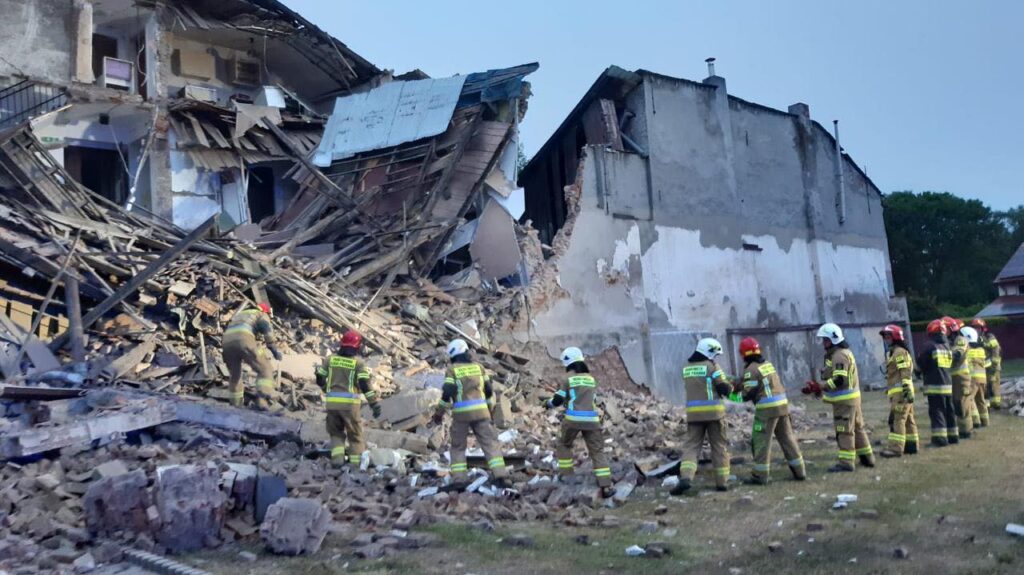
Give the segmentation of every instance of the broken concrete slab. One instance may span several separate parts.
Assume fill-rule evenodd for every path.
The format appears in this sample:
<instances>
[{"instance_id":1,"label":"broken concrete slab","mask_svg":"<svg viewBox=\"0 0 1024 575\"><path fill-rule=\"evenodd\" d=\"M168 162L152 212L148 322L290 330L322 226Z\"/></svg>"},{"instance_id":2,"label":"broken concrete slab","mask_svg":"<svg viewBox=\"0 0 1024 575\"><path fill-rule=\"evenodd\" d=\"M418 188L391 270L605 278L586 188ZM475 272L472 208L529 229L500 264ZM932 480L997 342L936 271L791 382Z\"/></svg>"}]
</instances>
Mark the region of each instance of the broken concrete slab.
<instances>
[{"instance_id":1,"label":"broken concrete slab","mask_svg":"<svg viewBox=\"0 0 1024 575\"><path fill-rule=\"evenodd\" d=\"M364 429L364 435L367 442L380 448L393 449L401 449L420 454L426 454L430 453L430 449L428 445L428 439L419 435L403 432L375 429Z\"/></svg>"},{"instance_id":2,"label":"broken concrete slab","mask_svg":"<svg viewBox=\"0 0 1024 575\"><path fill-rule=\"evenodd\" d=\"M92 415L81 420L59 425L34 427L23 431L7 434L0 441L0 457L7 459L32 455L71 446L84 444L119 433L124 433L152 427L175 420L176 414L163 403L140 402L107 415Z\"/></svg>"},{"instance_id":3,"label":"broken concrete slab","mask_svg":"<svg viewBox=\"0 0 1024 575\"><path fill-rule=\"evenodd\" d=\"M91 484L83 499L86 525L90 532L102 535L122 531L137 533L148 531L151 525L146 512L152 503L148 488L148 478L142 469L124 474L103 478Z\"/></svg>"},{"instance_id":4,"label":"broken concrete slab","mask_svg":"<svg viewBox=\"0 0 1024 575\"><path fill-rule=\"evenodd\" d=\"M318 551L328 531L331 521L330 511L318 501L310 499L284 498L269 507L260 529L261 539L269 550L274 553L286 555L313 554Z\"/></svg>"},{"instance_id":5,"label":"broken concrete slab","mask_svg":"<svg viewBox=\"0 0 1024 575\"><path fill-rule=\"evenodd\" d=\"M224 523L226 507L226 497L219 487L220 474L215 466L176 465L157 468L157 479L154 488L156 506L159 513L160 527L156 534L158 542L172 552L194 551L205 547L211 539L216 540Z\"/></svg>"},{"instance_id":6,"label":"broken concrete slab","mask_svg":"<svg viewBox=\"0 0 1024 575\"><path fill-rule=\"evenodd\" d=\"M382 411L382 419L392 423L397 423L430 412L435 408L441 397L441 392L437 389L426 389L413 391L404 391L384 399L380 403Z\"/></svg>"}]
</instances>

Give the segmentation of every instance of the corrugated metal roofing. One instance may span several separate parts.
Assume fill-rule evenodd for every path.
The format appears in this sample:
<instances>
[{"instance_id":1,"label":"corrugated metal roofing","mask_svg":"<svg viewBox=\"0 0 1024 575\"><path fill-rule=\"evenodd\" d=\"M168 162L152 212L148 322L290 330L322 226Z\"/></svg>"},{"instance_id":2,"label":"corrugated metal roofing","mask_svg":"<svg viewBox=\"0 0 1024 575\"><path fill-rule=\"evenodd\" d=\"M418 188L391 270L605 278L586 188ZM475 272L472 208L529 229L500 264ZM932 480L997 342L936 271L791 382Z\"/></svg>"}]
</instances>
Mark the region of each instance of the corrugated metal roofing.
<instances>
[{"instance_id":1,"label":"corrugated metal roofing","mask_svg":"<svg viewBox=\"0 0 1024 575\"><path fill-rule=\"evenodd\" d=\"M1022 243L997 276L995 281L997 282L1011 278L1024 277L1024 243Z\"/></svg>"},{"instance_id":2,"label":"corrugated metal roofing","mask_svg":"<svg viewBox=\"0 0 1024 575\"><path fill-rule=\"evenodd\" d=\"M440 134L446 130L460 96L466 76L457 76L449 78L401 82L391 82L368 92L338 98L313 161L318 167L329 167L333 161L345 159L362 152L395 146L407 142Z\"/></svg>"}]
</instances>

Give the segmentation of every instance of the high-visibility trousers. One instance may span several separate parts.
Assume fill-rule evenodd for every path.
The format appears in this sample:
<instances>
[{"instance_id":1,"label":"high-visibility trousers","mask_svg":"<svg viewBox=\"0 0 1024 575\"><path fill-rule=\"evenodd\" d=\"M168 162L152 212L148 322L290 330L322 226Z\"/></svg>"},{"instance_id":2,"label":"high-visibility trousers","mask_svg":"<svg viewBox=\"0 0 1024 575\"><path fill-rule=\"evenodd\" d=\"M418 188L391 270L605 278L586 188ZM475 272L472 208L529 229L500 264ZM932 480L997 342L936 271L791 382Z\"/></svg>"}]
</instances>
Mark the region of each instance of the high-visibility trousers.
<instances>
[{"instance_id":1,"label":"high-visibility trousers","mask_svg":"<svg viewBox=\"0 0 1024 575\"><path fill-rule=\"evenodd\" d=\"M851 470L856 468L855 461L859 457L867 463L874 463L873 451L867 433L859 399L850 401L833 403L834 426L838 448L838 464Z\"/></svg>"},{"instance_id":2,"label":"high-visibility trousers","mask_svg":"<svg viewBox=\"0 0 1024 575\"><path fill-rule=\"evenodd\" d=\"M779 443L785 458L795 477L802 478L806 476L804 463L793 427L790 415L767 417L755 414L751 438L754 465L752 472L753 478L768 479L770 472L772 441L773 436Z\"/></svg>"},{"instance_id":3,"label":"high-visibility trousers","mask_svg":"<svg viewBox=\"0 0 1024 575\"><path fill-rule=\"evenodd\" d=\"M491 474L496 478L503 478L509 476L504 459L500 450L496 432L490 419L479 419L472 421L465 421L453 420L451 427L451 444L450 451L452 476L457 479L465 476L468 471L466 459L466 451L468 444L468 436L471 431L476 438L477 443L486 457Z\"/></svg>"},{"instance_id":4,"label":"high-visibility trousers","mask_svg":"<svg viewBox=\"0 0 1024 575\"><path fill-rule=\"evenodd\" d=\"M711 448L712 461L716 485L720 487L726 487L730 471L730 461L728 451L727 427L725 419L711 421L691 422L687 423L687 430L682 447L682 461L680 467L680 478L692 481L696 473L699 456L704 440L707 439Z\"/></svg>"},{"instance_id":5,"label":"high-visibility trousers","mask_svg":"<svg viewBox=\"0 0 1024 575\"><path fill-rule=\"evenodd\" d=\"M602 487L611 487L611 473L607 455L604 451L604 445L605 437L602 429L582 429L570 427L563 424L556 446L555 453L558 462L559 474L566 475L573 473L573 445L577 436L582 435L584 441L593 466L593 470L598 485Z\"/></svg>"}]
</instances>

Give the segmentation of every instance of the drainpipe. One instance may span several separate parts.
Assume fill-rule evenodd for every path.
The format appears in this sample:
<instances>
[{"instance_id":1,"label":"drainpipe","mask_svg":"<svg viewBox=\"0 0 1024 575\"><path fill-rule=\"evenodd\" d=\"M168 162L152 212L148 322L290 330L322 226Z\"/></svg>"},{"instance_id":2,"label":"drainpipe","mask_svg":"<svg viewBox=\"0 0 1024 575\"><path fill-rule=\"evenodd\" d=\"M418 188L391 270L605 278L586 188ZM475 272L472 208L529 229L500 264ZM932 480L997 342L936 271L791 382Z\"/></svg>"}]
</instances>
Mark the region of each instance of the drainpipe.
<instances>
[{"instance_id":1,"label":"drainpipe","mask_svg":"<svg viewBox=\"0 0 1024 575\"><path fill-rule=\"evenodd\" d=\"M838 204L838 212L839 210L838 220L840 224L844 223L846 218L846 208L845 187L842 152L839 137L838 120L834 120L834 134L835 144L836 166L836 171L839 189Z\"/></svg>"}]
</instances>

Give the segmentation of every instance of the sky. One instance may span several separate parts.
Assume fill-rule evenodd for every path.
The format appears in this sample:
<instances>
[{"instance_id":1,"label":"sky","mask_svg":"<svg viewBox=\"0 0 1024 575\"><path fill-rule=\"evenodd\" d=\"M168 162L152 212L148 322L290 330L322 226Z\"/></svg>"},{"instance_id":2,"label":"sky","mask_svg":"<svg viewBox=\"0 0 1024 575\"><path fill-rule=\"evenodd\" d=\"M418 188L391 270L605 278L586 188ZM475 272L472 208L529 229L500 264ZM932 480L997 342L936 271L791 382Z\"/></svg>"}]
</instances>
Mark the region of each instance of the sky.
<instances>
[{"instance_id":1,"label":"sky","mask_svg":"<svg viewBox=\"0 0 1024 575\"><path fill-rule=\"evenodd\" d=\"M715 56L717 74L726 78L730 95L783 110L796 101L809 104L812 118L831 129L832 120L839 119L842 145L883 191L943 191L981 200L997 210L1024 204L1024 38L1024 3L1016 0L862 0L852 3L827 0L720 1L666 0L517 0L506 5L464 0L284 0L290 6L380 68L400 73L417 68L436 78L537 61L541 69L528 77L534 91L521 130L527 156L532 155L548 138L597 77L609 64L701 81L707 74L705 58Z\"/></svg>"}]
</instances>

